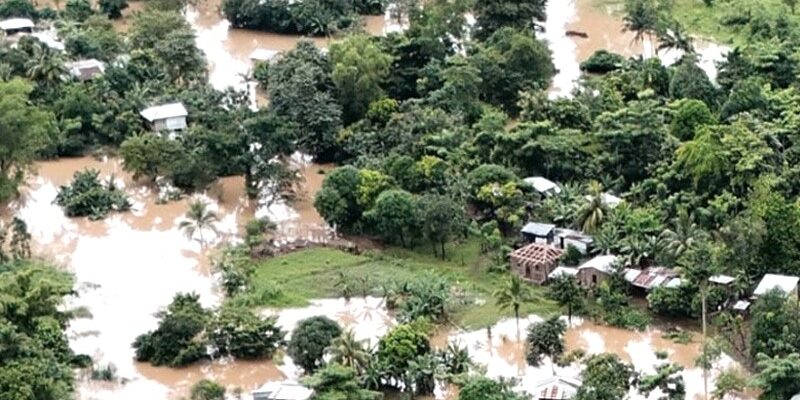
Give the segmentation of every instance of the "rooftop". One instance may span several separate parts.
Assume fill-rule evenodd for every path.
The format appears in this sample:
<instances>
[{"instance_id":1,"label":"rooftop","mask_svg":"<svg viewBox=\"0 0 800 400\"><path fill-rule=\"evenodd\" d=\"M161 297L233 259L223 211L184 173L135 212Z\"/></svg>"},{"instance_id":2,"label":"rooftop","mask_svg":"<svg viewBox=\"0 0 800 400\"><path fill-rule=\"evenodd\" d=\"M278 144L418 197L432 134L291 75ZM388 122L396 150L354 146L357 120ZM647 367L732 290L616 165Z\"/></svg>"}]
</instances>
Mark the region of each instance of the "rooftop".
<instances>
[{"instance_id":1,"label":"rooftop","mask_svg":"<svg viewBox=\"0 0 800 400\"><path fill-rule=\"evenodd\" d=\"M566 275L572 276L576 276L578 272L578 269L569 267L559 266L551 272L548 276L548 278L553 279Z\"/></svg>"},{"instance_id":2,"label":"rooftop","mask_svg":"<svg viewBox=\"0 0 800 400\"><path fill-rule=\"evenodd\" d=\"M678 275L677 273L671 269L662 267L653 267L642 270L634 269L627 269L625 272L625 279L634 286L648 290L665 285Z\"/></svg>"},{"instance_id":3,"label":"rooftop","mask_svg":"<svg viewBox=\"0 0 800 400\"><path fill-rule=\"evenodd\" d=\"M575 241L578 241L583 243L590 244L593 242L592 236L586 234L580 231L564 228L555 228L555 236L561 237Z\"/></svg>"},{"instance_id":4,"label":"rooftop","mask_svg":"<svg viewBox=\"0 0 800 400\"><path fill-rule=\"evenodd\" d=\"M0 29L5 30L32 29L35 26L32 20L23 18L11 18L13 19L8 19L0 21Z\"/></svg>"},{"instance_id":5,"label":"rooftop","mask_svg":"<svg viewBox=\"0 0 800 400\"><path fill-rule=\"evenodd\" d=\"M534 222L528 222L521 230L521 232L527 234L542 237L548 236L555 229L555 225L551 224L540 223Z\"/></svg>"},{"instance_id":6,"label":"rooftop","mask_svg":"<svg viewBox=\"0 0 800 400\"><path fill-rule=\"evenodd\" d=\"M543 177L536 176L534 177L528 177L523 179L524 182L534 187L535 190L541 193L552 191L559 194L561 190L557 184Z\"/></svg>"},{"instance_id":7,"label":"rooftop","mask_svg":"<svg viewBox=\"0 0 800 400\"><path fill-rule=\"evenodd\" d=\"M559 376L554 376L538 383L533 392L535 400L560 400L573 398L576 394L578 389L581 385L581 381L577 379Z\"/></svg>"},{"instance_id":8,"label":"rooftop","mask_svg":"<svg viewBox=\"0 0 800 400\"><path fill-rule=\"evenodd\" d=\"M557 262L562 253L562 250L546 244L533 243L518 249L511 253L511 257L521 262L530 263L541 265L550 264Z\"/></svg>"},{"instance_id":9,"label":"rooftop","mask_svg":"<svg viewBox=\"0 0 800 400\"><path fill-rule=\"evenodd\" d=\"M181 117L185 117L189 114L182 103L170 103L166 104L160 105L147 108L141 111L141 116L150 122L163 119Z\"/></svg>"},{"instance_id":10,"label":"rooftop","mask_svg":"<svg viewBox=\"0 0 800 400\"><path fill-rule=\"evenodd\" d=\"M716 275L709 278L710 282L719 284L723 285L727 285L735 281L736 279L737 278L726 275Z\"/></svg>"},{"instance_id":11,"label":"rooftop","mask_svg":"<svg viewBox=\"0 0 800 400\"><path fill-rule=\"evenodd\" d=\"M65 63L65 65L70 71L72 75L82 80L89 79L96 75L103 73L105 69L105 64L95 59L87 59L85 60L81 60Z\"/></svg>"},{"instance_id":12,"label":"rooftop","mask_svg":"<svg viewBox=\"0 0 800 400\"><path fill-rule=\"evenodd\" d=\"M757 296L763 295L774 289L779 289L788 294L792 292L797 286L800 278L794 276L790 276L775 274L766 274L759 283L753 294Z\"/></svg>"},{"instance_id":13,"label":"rooftop","mask_svg":"<svg viewBox=\"0 0 800 400\"><path fill-rule=\"evenodd\" d=\"M282 382L268 382L258 389L252 392L253 398L256 399L279 400L307 400L312 396L313 392L312 390L295 382L289 381L284 381Z\"/></svg>"},{"instance_id":14,"label":"rooftop","mask_svg":"<svg viewBox=\"0 0 800 400\"><path fill-rule=\"evenodd\" d=\"M603 203L612 208L614 208L620 204L623 200L623 199L608 192L604 192L601 196L601 199ZM585 198L586 200L591 201L592 199L592 195L586 195Z\"/></svg>"},{"instance_id":15,"label":"rooftop","mask_svg":"<svg viewBox=\"0 0 800 400\"><path fill-rule=\"evenodd\" d=\"M613 255L600 255L602 256L597 256L586 262L577 268L580 270L582 269L593 268L606 273L612 273L612 267L617 260L617 256Z\"/></svg>"}]
</instances>

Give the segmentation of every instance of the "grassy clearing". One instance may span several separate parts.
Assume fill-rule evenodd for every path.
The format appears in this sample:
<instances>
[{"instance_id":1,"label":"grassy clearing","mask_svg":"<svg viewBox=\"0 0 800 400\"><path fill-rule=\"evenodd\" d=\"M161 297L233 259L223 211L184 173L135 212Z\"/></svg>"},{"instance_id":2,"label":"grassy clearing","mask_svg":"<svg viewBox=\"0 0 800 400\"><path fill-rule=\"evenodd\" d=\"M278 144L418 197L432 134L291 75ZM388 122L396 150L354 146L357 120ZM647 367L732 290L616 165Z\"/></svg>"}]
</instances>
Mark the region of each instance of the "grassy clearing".
<instances>
[{"instance_id":1,"label":"grassy clearing","mask_svg":"<svg viewBox=\"0 0 800 400\"><path fill-rule=\"evenodd\" d=\"M780 0L715 0L714 6L710 7L705 6L703 0L674 0L673 11L673 16L686 27L688 31L697 36L728 44L739 45L746 43L749 32L746 26L740 25L727 25L722 22L750 13L752 19L758 19L765 16L767 20L774 20L778 15L783 15L795 20L800 20L800 6L796 14L791 14L790 9ZM624 0L584 0L591 2L594 6L617 10L621 17Z\"/></svg>"},{"instance_id":2,"label":"grassy clearing","mask_svg":"<svg viewBox=\"0 0 800 400\"><path fill-rule=\"evenodd\" d=\"M409 280L425 272L432 271L445 277L453 283L473 294L480 305L465 307L451 317L454 322L466 328L482 328L514 313L510 310L501 311L495 306L491 294L506 278L506 274L487 273L488 261L479 254L477 242L470 241L449 249L448 261L433 257L431 249L412 249L390 248L380 252L366 255L354 255L331 249L309 249L260 262L253 279L253 292L258 293L279 289L276 296L262 296L265 306L281 307L304 306L309 299L339 297L339 292L335 286L340 272L356 277L368 277L368 284L373 294L380 295L380 286L388 282ZM534 300L523 307L522 312L546 315L558 311L557 306L545 297L545 288L531 287Z\"/></svg>"}]
</instances>

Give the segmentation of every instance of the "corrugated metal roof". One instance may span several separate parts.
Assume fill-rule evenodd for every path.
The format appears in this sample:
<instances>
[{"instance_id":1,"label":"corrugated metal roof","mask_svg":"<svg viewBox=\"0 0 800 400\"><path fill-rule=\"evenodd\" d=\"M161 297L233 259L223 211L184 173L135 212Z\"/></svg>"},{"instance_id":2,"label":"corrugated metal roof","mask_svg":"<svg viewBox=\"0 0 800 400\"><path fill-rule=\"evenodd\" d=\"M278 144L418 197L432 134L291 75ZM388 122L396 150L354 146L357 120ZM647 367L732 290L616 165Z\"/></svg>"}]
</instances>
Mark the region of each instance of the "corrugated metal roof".
<instances>
[{"instance_id":1,"label":"corrugated metal roof","mask_svg":"<svg viewBox=\"0 0 800 400\"><path fill-rule=\"evenodd\" d=\"M551 224L532 222L528 223L522 228L521 232L532 235L541 237L545 237L551 234L555 228L555 225Z\"/></svg>"},{"instance_id":2,"label":"corrugated metal roof","mask_svg":"<svg viewBox=\"0 0 800 400\"><path fill-rule=\"evenodd\" d=\"M5 30L32 29L35 25L32 20L23 18L13 18L0 21L0 29Z\"/></svg>"},{"instance_id":3,"label":"corrugated metal roof","mask_svg":"<svg viewBox=\"0 0 800 400\"><path fill-rule=\"evenodd\" d=\"M188 112L182 103L171 103L167 104L150 107L140 112L142 117L151 122L163 119L179 117L184 117L188 115Z\"/></svg>"},{"instance_id":4,"label":"corrugated metal roof","mask_svg":"<svg viewBox=\"0 0 800 400\"><path fill-rule=\"evenodd\" d=\"M760 282L754 292L755 296L763 295L772 290L777 288L788 294L794 290L797 286L800 278L794 276L790 276L775 274L766 274Z\"/></svg>"}]
</instances>

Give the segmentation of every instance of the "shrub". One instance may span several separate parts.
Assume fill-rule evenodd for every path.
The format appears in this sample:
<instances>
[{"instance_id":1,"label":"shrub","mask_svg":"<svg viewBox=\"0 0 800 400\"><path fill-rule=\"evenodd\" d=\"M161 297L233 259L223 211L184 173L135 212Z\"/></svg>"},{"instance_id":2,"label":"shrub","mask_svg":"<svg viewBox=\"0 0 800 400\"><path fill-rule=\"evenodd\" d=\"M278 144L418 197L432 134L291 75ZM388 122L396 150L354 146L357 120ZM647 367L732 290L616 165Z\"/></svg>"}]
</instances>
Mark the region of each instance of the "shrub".
<instances>
[{"instance_id":1,"label":"shrub","mask_svg":"<svg viewBox=\"0 0 800 400\"><path fill-rule=\"evenodd\" d=\"M287 353L297 365L301 366L306 372L312 372L323 365L323 356L326 348L328 348L333 340L341 335L342 331L340 326L334 321L324 316L316 316L301 321L293 331L288 347Z\"/></svg>"},{"instance_id":2,"label":"shrub","mask_svg":"<svg viewBox=\"0 0 800 400\"><path fill-rule=\"evenodd\" d=\"M225 400L225 389L222 385L210 380L204 379L199 381L191 387L190 394L190 400Z\"/></svg>"},{"instance_id":3,"label":"shrub","mask_svg":"<svg viewBox=\"0 0 800 400\"><path fill-rule=\"evenodd\" d=\"M285 333L277 326L275 317L261 318L247 308L227 306L222 306L208 326L207 333L210 344L214 346L218 355L246 359L253 359L268 358L272 356L279 346L283 344Z\"/></svg>"},{"instance_id":4,"label":"shrub","mask_svg":"<svg viewBox=\"0 0 800 400\"><path fill-rule=\"evenodd\" d=\"M104 186L99 179L99 171L91 169L75 172L72 183L68 186L62 186L55 200L58 205L64 208L65 214L70 217L87 216L93 220L103 219L112 211L125 211L131 208L131 204L123 191L117 188L113 178Z\"/></svg>"},{"instance_id":5,"label":"shrub","mask_svg":"<svg viewBox=\"0 0 800 400\"><path fill-rule=\"evenodd\" d=\"M604 74L621 68L626 59L623 56L618 54L609 52L605 50L599 50L594 53L585 61L580 64L580 69L588 73Z\"/></svg>"},{"instance_id":6,"label":"shrub","mask_svg":"<svg viewBox=\"0 0 800 400\"><path fill-rule=\"evenodd\" d=\"M324 35L350 27L358 21L358 12L367 11L378 14L382 12L383 6L380 2L367 2L348 0L309 0L301 2L293 2L285 0L226 0L222 5L222 10L224 14L234 27L240 28L257 29L271 32L291 34Z\"/></svg>"},{"instance_id":7,"label":"shrub","mask_svg":"<svg viewBox=\"0 0 800 400\"><path fill-rule=\"evenodd\" d=\"M583 257L583 255L578 248L570 244L567 246L566 250L562 256L561 260L565 265L570 266L574 266L578 265Z\"/></svg>"},{"instance_id":8,"label":"shrub","mask_svg":"<svg viewBox=\"0 0 800 400\"><path fill-rule=\"evenodd\" d=\"M200 305L198 295L192 294L179 293L173 299L167 310L159 314L159 324L156 330L141 335L136 338L133 344L136 360L149 362L156 366L165 365L173 367L183 366L199 360L206 356L205 344L195 340L203 330L210 316L209 312Z\"/></svg>"},{"instance_id":9,"label":"shrub","mask_svg":"<svg viewBox=\"0 0 800 400\"><path fill-rule=\"evenodd\" d=\"M93 367L91 373L91 380L116 381L116 368L114 364L110 363L109 364L98 366Z\"/></svg>"}]
</instances>

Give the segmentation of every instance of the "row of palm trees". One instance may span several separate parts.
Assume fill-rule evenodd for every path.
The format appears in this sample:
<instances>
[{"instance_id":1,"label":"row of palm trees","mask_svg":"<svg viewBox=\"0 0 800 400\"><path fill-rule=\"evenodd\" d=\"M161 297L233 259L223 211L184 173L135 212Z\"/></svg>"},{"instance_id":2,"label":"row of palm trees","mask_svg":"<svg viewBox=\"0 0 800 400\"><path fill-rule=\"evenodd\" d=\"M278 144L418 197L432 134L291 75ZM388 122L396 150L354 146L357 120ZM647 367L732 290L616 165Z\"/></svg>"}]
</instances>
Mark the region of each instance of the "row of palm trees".
<instances>
[{"instance_id":1,"label":"row of palm trees","mask_svg":"<svg viewBox=\"0 0 800 400\"><path fill-rule=\"evenodd\" d=\"M635 33L632 41L642 43L646 35L652 43L655 36L655 54L658 55L658 51L673 49L682 51L687 54L691 54L695 52L692 39L684 29L682 25L670 17L665 5L654 0L627 0L625 6L625 15L623 19L623 31Z\"/></svg>"}]
</instances>

